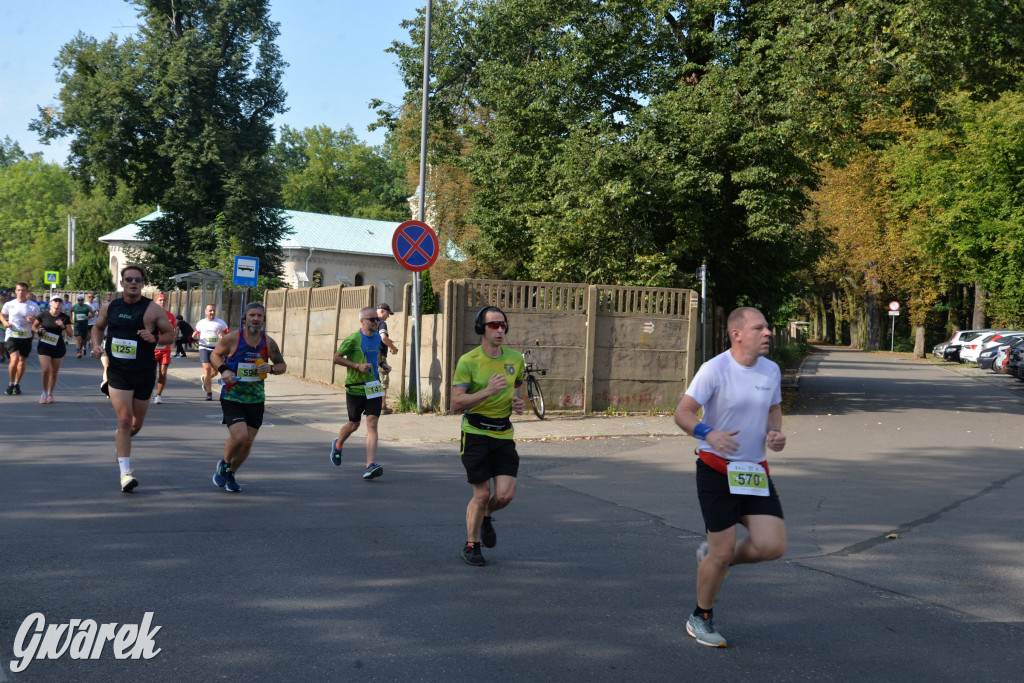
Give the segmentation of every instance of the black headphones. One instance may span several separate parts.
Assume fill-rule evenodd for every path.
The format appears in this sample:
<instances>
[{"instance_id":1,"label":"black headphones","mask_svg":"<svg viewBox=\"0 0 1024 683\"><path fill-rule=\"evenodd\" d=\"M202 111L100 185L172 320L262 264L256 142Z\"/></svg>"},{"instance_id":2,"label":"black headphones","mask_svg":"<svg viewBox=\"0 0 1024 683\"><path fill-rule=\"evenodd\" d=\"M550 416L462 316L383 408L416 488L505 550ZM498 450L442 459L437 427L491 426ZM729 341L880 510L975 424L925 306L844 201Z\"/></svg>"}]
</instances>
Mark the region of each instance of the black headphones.
<instances>
[{"instance_id":1,"label":"black headphones","mask_svg":"<svg viewBox=\"0 0 1024 683\"><path fill-rule=\"evenodd\" d=\"M477 335L483 335L485 331L485 324L484 320L488 311L496 311L502 314L506 325L506 335L508 331L508 326L507 315L499 308L495 306L485 306L479 310L476 316L474 329Z\"/></svg>"}]
</instances>

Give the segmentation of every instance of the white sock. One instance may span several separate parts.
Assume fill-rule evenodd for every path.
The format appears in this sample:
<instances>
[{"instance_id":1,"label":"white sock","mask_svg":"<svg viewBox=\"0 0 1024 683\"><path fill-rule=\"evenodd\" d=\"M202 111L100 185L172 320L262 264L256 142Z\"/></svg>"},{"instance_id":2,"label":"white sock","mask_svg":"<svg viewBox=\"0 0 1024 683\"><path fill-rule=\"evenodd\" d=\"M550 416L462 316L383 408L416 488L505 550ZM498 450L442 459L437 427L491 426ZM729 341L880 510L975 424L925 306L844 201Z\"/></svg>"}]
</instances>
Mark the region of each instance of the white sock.
<instances>
[{"instance_id":1,"label":"white sock","mask_svg":"<svg viewBox=\"0 0 1024 683\"><path fill-rule=\"evenodd\" d=\"M120 472L122 475L130 470L131 470L130 457L117 458L120 470Z\"/></svg>"}]
</instances>

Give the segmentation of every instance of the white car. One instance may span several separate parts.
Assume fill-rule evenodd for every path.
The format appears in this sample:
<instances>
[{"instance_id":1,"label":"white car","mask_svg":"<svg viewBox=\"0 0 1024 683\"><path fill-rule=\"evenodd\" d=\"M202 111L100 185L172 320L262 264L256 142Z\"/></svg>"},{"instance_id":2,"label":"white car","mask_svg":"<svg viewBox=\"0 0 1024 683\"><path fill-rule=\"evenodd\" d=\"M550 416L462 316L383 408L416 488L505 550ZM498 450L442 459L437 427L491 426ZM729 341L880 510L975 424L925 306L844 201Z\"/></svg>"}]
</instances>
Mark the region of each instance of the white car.
<instances>
[{"instance_id":1,"label":"white car","mask_svg":"<svg viewBox=\"0 0 1024 683\"><path fill-rule=\"evenodd\" d=\"M994 331L979 336L961 345L960 358L961 363L977 363L979 355L984 349L1004 343L1000 341L1013 334L1018 334L1014 331Z\"/></svg>"}]
</instances>

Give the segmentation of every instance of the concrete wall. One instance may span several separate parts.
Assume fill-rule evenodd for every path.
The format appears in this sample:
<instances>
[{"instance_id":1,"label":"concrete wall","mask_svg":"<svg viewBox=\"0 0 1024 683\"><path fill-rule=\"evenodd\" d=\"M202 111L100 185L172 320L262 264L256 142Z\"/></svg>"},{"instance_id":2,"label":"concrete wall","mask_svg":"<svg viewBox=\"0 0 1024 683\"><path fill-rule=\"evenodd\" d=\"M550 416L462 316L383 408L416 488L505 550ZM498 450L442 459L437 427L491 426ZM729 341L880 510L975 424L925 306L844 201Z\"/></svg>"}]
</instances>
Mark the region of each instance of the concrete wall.
<instances>
[{"instance_id":1,"label":"concrete wall","mask_svg":"<svg viewBox=\"0 0 1024 683\"><path fill-rule=\"evenodd\" d=\"M439 295L442 313L422 316L418 353L421 402L449 409L452 377L459 357L481 343L472 326L478 310L487 304L501 307L509 315L508 345L522 352L548 374L539 378L548 409L578 412L673 410L695 371L695 352L699 322L696 294L689 290L532 282L457 280L446 282ZM339 340L358 329L358 309L376 304L374 286L355 288L334 287L267 292L268 332L279 341L291 372L321 382L344 383L344 370L330 362ZM401 352L388 358L393 368L390 398L410 388L412 322L408 313L412 285L406 284L388 322L389 333Z\"/></svg>"}]
</instances>

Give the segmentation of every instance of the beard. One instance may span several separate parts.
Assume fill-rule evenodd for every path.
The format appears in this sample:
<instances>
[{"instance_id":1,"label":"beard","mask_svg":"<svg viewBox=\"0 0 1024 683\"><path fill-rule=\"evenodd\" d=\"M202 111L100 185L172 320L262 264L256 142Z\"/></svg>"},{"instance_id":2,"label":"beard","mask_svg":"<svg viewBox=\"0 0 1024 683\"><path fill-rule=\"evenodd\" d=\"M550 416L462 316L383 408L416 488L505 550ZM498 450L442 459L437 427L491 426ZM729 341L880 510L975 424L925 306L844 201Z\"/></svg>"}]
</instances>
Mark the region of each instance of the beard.
<instances>
[{"instance_id":1,"label":"beard","mask_svg":"<svg viewBox=\"0 0 1024 683\"><path fill-rule=\"evenodd\" d=\"M246 323L245 328L248 333L252 335L256 335L262 331L262 325Z\"/></svg>"}]
</instances>

